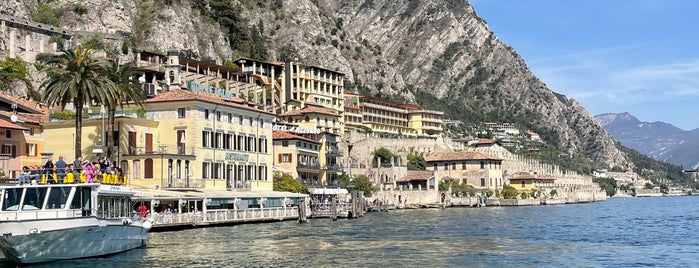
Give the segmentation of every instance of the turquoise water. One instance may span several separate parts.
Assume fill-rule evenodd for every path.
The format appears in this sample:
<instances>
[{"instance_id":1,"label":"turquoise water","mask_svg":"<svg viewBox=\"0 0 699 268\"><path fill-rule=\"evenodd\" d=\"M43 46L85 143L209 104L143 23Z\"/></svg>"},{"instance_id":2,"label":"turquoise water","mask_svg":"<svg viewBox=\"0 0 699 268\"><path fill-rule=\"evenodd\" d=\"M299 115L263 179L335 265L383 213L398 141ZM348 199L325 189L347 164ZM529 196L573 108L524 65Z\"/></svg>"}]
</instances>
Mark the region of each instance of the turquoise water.
<instances>
[{"instance_id":1,"label":"turquoise water","mask_svg":"<svg viewBox=\"0 0 699 268\"><path fill-rule=\"evenodd\" d=\"M295 267L559 267L699 267L699 234L697 224L699 216L699 196L680 197L616 198L604 202L556 206L461 208L410 210L370 213L363 218L348 220L313 219L303 225L293 221L196 229L174 232L150 233L147 247L108 257L47 263L36 267Z\"/></svg>"}]
</instances>

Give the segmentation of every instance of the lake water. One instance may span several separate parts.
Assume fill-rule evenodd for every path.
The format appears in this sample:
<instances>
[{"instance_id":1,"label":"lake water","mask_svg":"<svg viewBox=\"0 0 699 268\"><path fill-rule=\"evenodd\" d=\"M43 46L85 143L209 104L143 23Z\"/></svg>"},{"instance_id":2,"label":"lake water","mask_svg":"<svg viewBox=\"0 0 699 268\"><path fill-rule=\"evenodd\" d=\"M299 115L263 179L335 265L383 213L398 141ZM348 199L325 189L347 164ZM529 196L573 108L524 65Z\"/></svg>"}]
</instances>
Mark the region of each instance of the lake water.
<instances>
[{"instance_id":1,"label":"lake water","mask_svg":"<svg viewBox=\"0 0 699 268\"><path fill-rule=\"evenodd\" d=\"M348 220L312 219L303 224L293 221L195 229L175 232L151 233L147 247L108 257L66 261L43 264L36 267L323 267L547 267L638 267L642 266L699 267L699 196L685 196L681 197L616 198L596 203L550 206L428 209L369 213L363 218Z\"/></svg>"}]
</instances>

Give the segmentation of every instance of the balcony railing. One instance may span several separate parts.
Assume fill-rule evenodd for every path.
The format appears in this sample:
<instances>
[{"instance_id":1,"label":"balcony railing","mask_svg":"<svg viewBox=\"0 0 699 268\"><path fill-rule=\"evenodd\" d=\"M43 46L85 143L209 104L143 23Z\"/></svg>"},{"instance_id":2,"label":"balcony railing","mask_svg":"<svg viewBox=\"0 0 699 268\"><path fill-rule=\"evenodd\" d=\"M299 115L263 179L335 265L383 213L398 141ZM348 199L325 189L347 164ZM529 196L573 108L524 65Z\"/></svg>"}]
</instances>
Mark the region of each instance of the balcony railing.
<instances>
[{"instance_id":1,"label":"balcony railing","mask_svg":"<svg viewBox=\"0 0 699 268\"><path fill-rule=\"evenodd\" d=\"M329 148L326 154L329 156L334 156L339 157L343 156L343 152L340 150L336 148Z\"/></svg>"},{"instance_id":2,"label":"balcony railing","mask_svg":"<svg viewBox=\"0 0 699 268\"><path fill-rule=\"evenodd\" d=\"M178 178L180 179L175 179L171 182L168 182L166 188L191 188L200 189L205 188L205 183L203 179L194 179Z\"/></svg>"},{"instance_id":3,"label":"balcony railing","mask_svg":"<svg viewBox=\"0 0 699 268\"><path fill-rule=\"evenodd\" d=\"M130 146L128 149L127 155L140 155L163 154L186 155L196 155L196 147L191 147L172 145L161 144L161 145L154 146L150 148L142 147L138 147Z\"/></svg>"},{"instance_id":4,"label":"balcony railing","mask_svg":"<svg viewBox=\"0 0 699 268\"><path fill-rule=\"evenodd\" d=\"M318 163L298 163L297 166L298 168L311 169L320 169L320 164Z\"/></svg>"}]
</instances>

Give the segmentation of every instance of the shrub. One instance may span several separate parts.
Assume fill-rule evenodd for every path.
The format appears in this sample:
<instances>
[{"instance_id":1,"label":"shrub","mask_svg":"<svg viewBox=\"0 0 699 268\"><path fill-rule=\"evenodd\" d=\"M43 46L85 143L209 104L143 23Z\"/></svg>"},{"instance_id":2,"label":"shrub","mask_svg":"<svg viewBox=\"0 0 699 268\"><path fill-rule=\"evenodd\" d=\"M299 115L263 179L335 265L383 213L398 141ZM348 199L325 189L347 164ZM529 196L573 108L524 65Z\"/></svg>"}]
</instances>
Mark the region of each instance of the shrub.
<instances>
[{"instance_id":1,"label":"shrub","mask_svg":"<svg viewBox=\"0 0 699 268\"><path fill-rule=\"evenodd\" d=\"M77 4L74 4L73 11L74 12L79 15L85 15L88 11L87 7L84 5L79 3L75 3Z\"/></svg>"}]
</instances>

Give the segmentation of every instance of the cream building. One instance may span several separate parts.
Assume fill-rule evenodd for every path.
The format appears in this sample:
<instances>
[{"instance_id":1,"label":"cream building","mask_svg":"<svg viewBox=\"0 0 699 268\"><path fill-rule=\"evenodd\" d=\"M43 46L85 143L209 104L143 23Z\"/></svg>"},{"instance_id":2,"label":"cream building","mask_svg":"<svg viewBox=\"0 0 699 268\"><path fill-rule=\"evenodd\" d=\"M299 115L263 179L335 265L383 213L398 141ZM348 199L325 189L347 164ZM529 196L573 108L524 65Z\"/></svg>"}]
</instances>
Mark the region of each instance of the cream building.
<instances>
[{"instance_id":1,"label":"cream building","mask_svg":"<svg viewBox=\"0 0 699 268\"><path fill-rule=\"evenodd\" d=\"M321 167L319 155L320 151L320 142L288 132L278 131L274 131L273 135L274 167L285 173L289 173L292 177L296 178L305 185L310 186L317 186L321 185Z\"/></svg>"},{"instance_id":2,"label":"cream building","mask_svg":"<svg viewBox=\"0 0 699 268\"><path fill-rule=\"evenodd\" d=\"M435 171L438 181L451 180L457 180L461 183L466 183L477 188L498 190L502 188L504 182L503 179L502 159L497 158L480 152L468 151L461 151L459 152L453 152L437 153L426 156L427 168L429 170Z\"/></svg>"},{"instance_id":3,"label":"cream building","mask_svg":"<svg viewBox=\"0 0 699 268\"><path fill-rule=\"evenodd\" d=\"M345 93L345 102L350 104L345 109L345 120L348 126L355 128L361 125L371 128L373 132L380 134L394 135L421 136L438 134L442 132L442 122L443 112L424 109L418 105L404 103L373 97L357 94ZM357 119L357 113L361 113L361 119Z\"/></svg>"}]
</instances>

